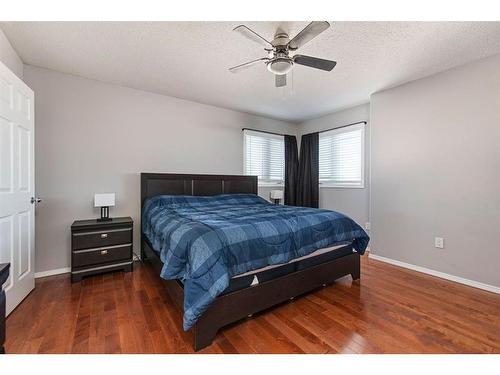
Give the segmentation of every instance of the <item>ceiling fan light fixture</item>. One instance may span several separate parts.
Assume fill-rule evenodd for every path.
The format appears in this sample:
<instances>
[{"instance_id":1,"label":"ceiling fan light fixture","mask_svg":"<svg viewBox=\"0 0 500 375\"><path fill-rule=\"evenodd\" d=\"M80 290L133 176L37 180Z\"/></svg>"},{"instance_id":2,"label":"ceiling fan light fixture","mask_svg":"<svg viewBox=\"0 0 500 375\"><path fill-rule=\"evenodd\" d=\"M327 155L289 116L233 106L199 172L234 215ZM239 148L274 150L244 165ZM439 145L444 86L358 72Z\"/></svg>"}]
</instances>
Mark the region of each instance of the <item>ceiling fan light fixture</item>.
<instances>
[{"instance_id":1,"label":"ceiling fan light fixture","mask_svg":"<svg viewBox=\"0 0 500 375\"><path fill-rule=\"evenodd\" d=\"M272 41L267 40L251 29L244 25L240 25L234 29L246 38L263 46L268 56L228 68L232 72L236 72L248 67L255 65L260 62L264 62L268 70L274 75L275 87L286 87L287 75L292 69L295 64L330 72L336 65L335 61L318 58L299 54L295 54L295 51L316 37L331 26L327 21L314 21L310 23L291 39L289 38L288 34L280 29L277 30ZM294 54L290 58L290 52Z\"/></svg>"},{"instance_id":2,"label":"ceiling fan light fixture","mask_svg":"<svg viewBox=\"0 0 500 375\"><path fill-rule=\"evenodd\" d=\"M274 74L278 75L282 75L286 74L292 69L293 65L293 61L289 58L275 58L267 63L267 69Z\"/></svg>"}]
</instances>

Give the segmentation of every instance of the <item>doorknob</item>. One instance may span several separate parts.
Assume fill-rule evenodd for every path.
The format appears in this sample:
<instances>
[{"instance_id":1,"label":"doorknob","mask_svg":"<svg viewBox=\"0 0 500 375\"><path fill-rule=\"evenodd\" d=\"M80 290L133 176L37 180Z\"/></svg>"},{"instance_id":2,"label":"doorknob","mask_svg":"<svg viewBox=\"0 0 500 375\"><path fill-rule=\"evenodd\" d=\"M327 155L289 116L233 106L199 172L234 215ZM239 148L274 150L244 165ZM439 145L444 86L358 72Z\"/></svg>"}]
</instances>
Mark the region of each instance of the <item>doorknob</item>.
<instances>
[{"instance_id":1,"label":"doorknob","mask_svg":"<svg viewBox=\"0 0 500 375\"><path fill-rule=\"evenodd\" d=\"M35 197L31 197L30 203L32 204L36 203L40 203L41 202L41 198L36 197L35 199Z\"/></svg>"}]
</instances>

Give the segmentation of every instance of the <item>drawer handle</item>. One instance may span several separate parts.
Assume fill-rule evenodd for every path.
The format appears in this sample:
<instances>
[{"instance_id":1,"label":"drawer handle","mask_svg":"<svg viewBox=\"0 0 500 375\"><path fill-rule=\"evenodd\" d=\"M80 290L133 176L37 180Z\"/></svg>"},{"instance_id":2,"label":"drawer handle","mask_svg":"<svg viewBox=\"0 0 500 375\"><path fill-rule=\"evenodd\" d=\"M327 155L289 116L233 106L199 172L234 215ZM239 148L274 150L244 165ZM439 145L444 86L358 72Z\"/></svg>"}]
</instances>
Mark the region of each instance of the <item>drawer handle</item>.
<instances>
[{"instance_id":1,"label":"drawer handle","mask_svg":"<svg viewBox=\"0 0 500 375\"><path fill-rule=\"evenodd\" d=\"M106 255L108 252L108 250L101 250L100 254L102 255Z\"/></svg>"},{"instance_id":2,"label":"drawer handle","mask_svg":"<svg viewBox=\"0 0 500 375\"><path fill-rule=\"evenodd\" d=\"M101 233L101 239L104 239L108 237L108 234L107 233L103 233L102 235Z\"/></svg>"}]
</instances>

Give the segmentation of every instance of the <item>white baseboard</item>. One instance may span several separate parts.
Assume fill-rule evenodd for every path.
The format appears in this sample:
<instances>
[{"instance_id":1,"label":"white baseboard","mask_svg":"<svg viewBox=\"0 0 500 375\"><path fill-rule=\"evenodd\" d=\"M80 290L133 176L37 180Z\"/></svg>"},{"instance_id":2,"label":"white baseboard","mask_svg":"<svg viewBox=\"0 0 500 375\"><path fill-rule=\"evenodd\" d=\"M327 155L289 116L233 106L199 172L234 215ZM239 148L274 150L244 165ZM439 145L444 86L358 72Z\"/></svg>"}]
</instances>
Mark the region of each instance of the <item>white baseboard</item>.
<instances>
[{"instance_id":1,"label":"white baseboard","mask_svg":"<svg viewBox=\"0 0 500 375\"><path fill-rule=\"evenodd\" d=\"M482 283L477 281L471 280L456 276L448 274L438 271L415 265L384 257L374 254L370 252L369 258L387 263L419 272L427 274L448 280L480 289L495 293L500 295L500 287Z\"/></svg>"},{"instance_id":2,"label":"white baseboard","mask_svg":"<svg viewBox=\"0 0 500 375\"><path fill-rule=\"evenodd\" d=\"M35 278L39 278L56 275L68 273L72 272L70 267L66 267L64 268L56 269L39 272L36 272L34 275Z\"/></svg>"}]
</instances>

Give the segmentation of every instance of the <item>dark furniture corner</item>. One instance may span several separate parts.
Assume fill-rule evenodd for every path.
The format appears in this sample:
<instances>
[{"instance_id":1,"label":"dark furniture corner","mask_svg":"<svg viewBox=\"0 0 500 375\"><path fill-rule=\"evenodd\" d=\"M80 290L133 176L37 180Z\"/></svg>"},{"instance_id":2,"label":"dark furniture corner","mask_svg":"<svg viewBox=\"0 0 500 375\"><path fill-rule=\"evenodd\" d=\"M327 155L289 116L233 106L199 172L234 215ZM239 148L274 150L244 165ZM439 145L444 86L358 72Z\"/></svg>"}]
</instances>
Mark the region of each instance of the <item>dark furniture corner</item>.
<instances>
[{"instance_id":1,"label":"dark furniture corner","mask_svg":"<svg viewBox=\"0 0 500 375\"><path fill-rule=\"evenodd\" d=\"M6 327L5 323L6 313L6 296L2 286L8 279L9 273L10 264L0 264L0 354L4 354L5 352L4 346L6 334Z\"/></svg>"},{"instance_id":2,"label":"dark furniture corner","mask_svg":"<svg viewBox=\"0 0 500 375\"><path fill-rule=\"evenodd\" d=\"M81 281L82 277L113 271L121 270L128 272L133 270L133 220L129 217L114 218L110 221L97 221L97 219L87 220L79 220L74 222L71 227L71 276L72 282Z\"/></svg>"}]
</instances>

